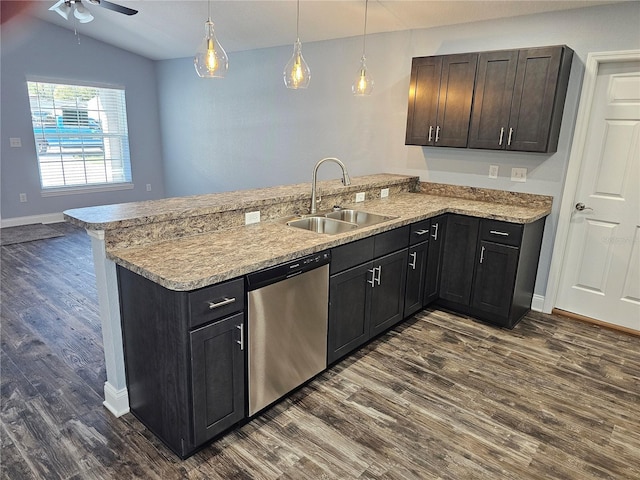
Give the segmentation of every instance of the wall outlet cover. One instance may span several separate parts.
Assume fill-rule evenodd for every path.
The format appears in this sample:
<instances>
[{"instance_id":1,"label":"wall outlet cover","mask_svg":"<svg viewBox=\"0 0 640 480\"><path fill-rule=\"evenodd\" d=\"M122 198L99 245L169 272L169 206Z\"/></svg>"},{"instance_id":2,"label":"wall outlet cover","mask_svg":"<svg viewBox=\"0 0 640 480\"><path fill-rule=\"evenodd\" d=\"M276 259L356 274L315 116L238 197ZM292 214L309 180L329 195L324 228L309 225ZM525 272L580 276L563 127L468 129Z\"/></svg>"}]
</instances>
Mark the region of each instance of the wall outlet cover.
<instances>
[{"instance_id":1,"label":"wall outlet cover","mask_svg":"<svg viewBox=\"0 0 640 480\"><path fill-rule=\"evenodd\" d=\"M358 202L363 202L365 199L365 192L359 192L355 194L357 195L356 196L355 201Z\"/></svg>"},{"instance_id":2,"label":"wall outlet cover","mask_svg":"<svg viewBox=\"0 0 640 480\"><path fill-rule=\"evenodd\" d=\"M488 178L495 179L498 177L499 167L498 165L490 165L489 170Z\"/></svg>"},{"instance_id":3,"label":"wall outlet cover","mask_svg":"<svg viewBox=\"0 0 640 480\"><path fill-rule=\"evenodd\" d=\"M146 191L149 192L152 190L151 184L146 184Z\"/></svg>"},{"instance_id":4,"label":"wall outlet cover","mask_svg":"<svg viewBox=\"0 0 640 480\"><path fill-rule=\"evenodd\" d=\"M380 196L381 198L385 198L389 196L389 188L383 188L382 190L381 188Z\"/></svg>"},{"instance_id":5,"label":"wall outlet cover","mask_svg":"<svg viewBox=\"0 0 640 480\"><path fill-rule=\"evenodd\" d=\"M247 225L260 222L260 211L254 211L252 212L246 212L245 215L245 224Z\"/></svg>"},{"instance_id":6,"label":"wall outlet cover","mask_svg":"<svg viewBox=\"0 0 640 480\"><path fill-rule=\"evenodd\" d=\"M10 147L15 148L19 148L22 146L20 137L10 137Z\"/></svg>"},{"instance_id":7,"label":"wall outlet cover","mask_svg":"<svg viewBox=\"0 0 640 480\"><path fill-rule=\"evenodd\" d=\"M27 201L27 194L25 193L20 193L19 196L19 201L22 203L26 203Z\"/></svg>"},{"instance_id":8,"label":"wall outlet cover","mask_svg":"<svg viewBox=\"0 0 640 480\"><path fill-rule=\"evenodd\" d=\"M517 182L526 182L527 176L527 169L525 168L512 168L511 175L511 180Z\"/></svg>"}]
</instances>

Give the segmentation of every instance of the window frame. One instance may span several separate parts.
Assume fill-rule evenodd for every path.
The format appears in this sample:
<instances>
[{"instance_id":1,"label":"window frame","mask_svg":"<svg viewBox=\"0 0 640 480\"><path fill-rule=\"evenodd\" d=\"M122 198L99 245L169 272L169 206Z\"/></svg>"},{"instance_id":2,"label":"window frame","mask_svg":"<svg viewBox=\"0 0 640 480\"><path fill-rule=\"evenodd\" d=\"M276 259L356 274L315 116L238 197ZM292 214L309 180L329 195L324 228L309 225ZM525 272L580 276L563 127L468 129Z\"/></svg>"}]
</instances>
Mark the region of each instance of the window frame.
<instances>
[{"instance_id":1,"label":"window frame","mask_svg":"<svg viewBox=\"0 0 640 480\"><path fill-rule=\"evenodd\" d=\"M129 122L127 110L126 88L121 85L78 80L45 77L27 76L26 83L32 127L41 192L43 197L134 189L129 139ZM95 104L89 109L90 100L82 100L78 92L72 92L71 100L56 100L52 92L49 98L39 90L32 96L32 84L58 85L67 88L91 88L105 90L94 97ZM65 127L63 117L69 119L70 112L75 113L78 119L73 124L78 126L73 135L62 132ZM46 152L55 150L50 162L43 162L41 156L46 155L40 151L38 142L47 141ZM55 175L42 170L48 164L58 171L60 181L54 184ZM44 115L53 117L53 131L46 133ZM49 146L47 142L53 138L54 146ZM107 106L101 105L99 98L103 99ZM70 145L62 145L66 138ZM43 100L50 102L43 107ZM101 172L92 174L91 169ZM108 127L102 128L104 122ZM46 129L52 128L49 124ZM97 145L99 139L101 145Z\"/></svg>"}]
</instances>

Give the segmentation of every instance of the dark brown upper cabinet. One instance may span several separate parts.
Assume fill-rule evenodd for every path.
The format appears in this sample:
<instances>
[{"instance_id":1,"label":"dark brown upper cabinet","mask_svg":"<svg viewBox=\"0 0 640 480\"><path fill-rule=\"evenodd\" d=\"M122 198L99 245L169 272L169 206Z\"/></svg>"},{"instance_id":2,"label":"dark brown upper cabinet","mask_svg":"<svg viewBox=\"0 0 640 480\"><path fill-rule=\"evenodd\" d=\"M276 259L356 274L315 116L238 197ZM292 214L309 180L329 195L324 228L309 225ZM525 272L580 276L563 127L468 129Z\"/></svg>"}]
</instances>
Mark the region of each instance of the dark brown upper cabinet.
<instances>
[{"instance_id":1,"label":"dark brown upper cabinet","mask_svg":"<svg viewBox=\"0 0 640 480\"><path fill-rule=\"evenodd\" d=\"M478 54L472 53L430 57L413 58L411 74L406 139L406 145L467 147L473 91Z\"/></svg>"},{"instance_id":2,"label":"dark brown upper cabinet","mask_svg":"<svg viewBox=\"0 0 640 480\"><path fill-rule=\"evenodd\" d=\"M570 48L563 46L553 46L518 50L483 52L479 54L468 147L472 148L536 152L556 152L573 52Z\"/></svg>"}]
</instances>

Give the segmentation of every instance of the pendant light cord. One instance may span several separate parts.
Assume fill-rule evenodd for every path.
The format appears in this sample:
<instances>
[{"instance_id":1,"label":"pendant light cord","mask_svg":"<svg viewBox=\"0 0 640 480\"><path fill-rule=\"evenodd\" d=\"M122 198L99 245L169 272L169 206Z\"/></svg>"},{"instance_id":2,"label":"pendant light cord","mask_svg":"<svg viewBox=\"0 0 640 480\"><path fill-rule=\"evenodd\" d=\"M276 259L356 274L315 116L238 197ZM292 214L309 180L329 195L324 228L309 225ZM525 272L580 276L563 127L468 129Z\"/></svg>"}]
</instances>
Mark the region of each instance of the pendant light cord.
<instances>
[{"instance_id":1,"label":"pendant light cord","mask_svg":"<svg viewBox=\"0 0 640 480\"><path fill-rule=\"evenodd\" d=\"M365 56L366 42L367 21L368 4L368 0L365 0L365 17L364 22L363 41L363 57Z\"/></svg>"},{"instance_id":2,"label":"pendant light cord","mask_svg":"<svg viewBox=\"0 0 640 480\"><path fill-rule=\"evenodd\" d=\"M297 0L297 13L296 32L296 36L298 43L299 41L299 12L300 0Z\"/></svg>"},{"instance_id":3,"label":"pendant light cord","mask_svg":"<svg viewBox=\"0 0 640 480\"><path fill-rule=\"evenodd\" d=\"M208 22L211 22L211 0L208 0Z\"/></svg>"}]
</instances>

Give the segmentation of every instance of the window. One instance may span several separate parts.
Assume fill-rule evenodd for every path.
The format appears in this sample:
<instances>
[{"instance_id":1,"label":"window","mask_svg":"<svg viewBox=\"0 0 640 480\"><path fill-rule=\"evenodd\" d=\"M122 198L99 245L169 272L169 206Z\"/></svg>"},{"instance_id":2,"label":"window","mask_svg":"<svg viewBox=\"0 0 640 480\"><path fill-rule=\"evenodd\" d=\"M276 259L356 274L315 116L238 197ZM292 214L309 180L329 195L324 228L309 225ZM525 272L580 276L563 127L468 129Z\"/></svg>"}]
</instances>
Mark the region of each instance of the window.
<instances>
[{"instance_id":1,"label":"window","mask_svg":"<svg viewBox=\"0 0 640 480\"><path fill-rule=\"evenodd\" d=\"M125 95L122 89L27 81L33 127L43 194L48 190L131 183L131 173Z\"/></svg>"}]
</instances>

